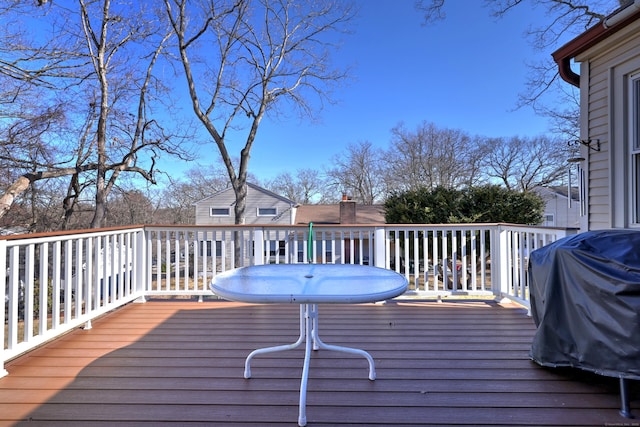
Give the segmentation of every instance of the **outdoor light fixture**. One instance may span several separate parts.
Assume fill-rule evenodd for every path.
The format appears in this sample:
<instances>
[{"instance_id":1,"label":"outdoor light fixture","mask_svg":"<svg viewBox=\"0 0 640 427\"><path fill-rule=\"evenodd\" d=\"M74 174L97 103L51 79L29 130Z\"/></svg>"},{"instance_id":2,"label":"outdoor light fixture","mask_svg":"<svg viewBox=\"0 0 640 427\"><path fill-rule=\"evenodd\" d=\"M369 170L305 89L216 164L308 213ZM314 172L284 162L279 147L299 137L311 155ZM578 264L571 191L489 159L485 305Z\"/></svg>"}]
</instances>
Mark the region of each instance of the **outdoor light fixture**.
<instances>
[{"instance_id":1,"label":"outdoor light fixture","mask_svg":"<svg viewBox=\"0 0 640 427\"><path fill-rule=\"evenodd\" d=\"M600 151L600 140L598 139L593 140L590 139L586 140L579 140L569 141L567 145L572 146L579 144L587 147L595 151Z\"/></svg>"},{"instance_id":2,"label":"outdoor light fixture","mask_svg":"<svg viewBox=\"0 0 640 427\"><path fill-rule=\"evenodd\" d=\"M569 163L578 163L583 161L586 160L584 157L574 157L567 159L568 164Z\"/></svg>"}]
</instances>

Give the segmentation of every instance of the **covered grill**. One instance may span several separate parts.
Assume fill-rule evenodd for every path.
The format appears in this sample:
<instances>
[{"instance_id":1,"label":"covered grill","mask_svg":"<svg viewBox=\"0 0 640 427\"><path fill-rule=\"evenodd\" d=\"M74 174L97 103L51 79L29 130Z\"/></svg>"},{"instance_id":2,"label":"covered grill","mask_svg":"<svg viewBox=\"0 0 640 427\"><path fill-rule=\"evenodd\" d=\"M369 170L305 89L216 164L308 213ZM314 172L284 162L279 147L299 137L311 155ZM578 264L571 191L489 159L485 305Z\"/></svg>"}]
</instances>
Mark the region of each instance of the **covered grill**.
<instances>
[{"instance_id":1,"label":"covered grill","mask_svg":"<svg viewBox=\"0 0 640 427\"><path fill-rule=\"evenodd\" d=\"M531 358L540 365L552 367L573 367L620 379L622 406L621 413L630 418L626 379L640 380L640 231L626 230L602 230L582 233L562 239L531 253L528 269L532 315L537 327L530 353Z\"/></svg>"}]
</instances>

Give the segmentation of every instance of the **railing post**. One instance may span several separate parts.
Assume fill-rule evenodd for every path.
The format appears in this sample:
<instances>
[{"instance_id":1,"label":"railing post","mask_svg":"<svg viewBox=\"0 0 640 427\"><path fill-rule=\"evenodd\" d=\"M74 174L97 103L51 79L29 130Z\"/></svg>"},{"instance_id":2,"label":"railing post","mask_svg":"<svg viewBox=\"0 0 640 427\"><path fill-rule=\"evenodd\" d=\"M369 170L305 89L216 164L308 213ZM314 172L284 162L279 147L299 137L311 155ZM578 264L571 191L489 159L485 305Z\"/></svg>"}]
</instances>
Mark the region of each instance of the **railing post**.
<instances>
[{"instance_id":1,"label":"railing post","mask_svg":"<svg viewBox=\"0 0 640 427\"><path fill-rule=\"evenodd\" d=\"M504 229L500 224L494 230L490 249L491 257L491 264L492 290L495 295L500 297L508 295L508 271L510 259L510 255L508 249L509 246L507 241L508 237L508 231Z\"/></svg>"},{"instance_id":2,"label":"railing post","mask_svg":"<svg viewBox=\"0 0 640 427\"><path fill-rule=\"evenodd\" d=\"M135 238L132 242L132 246L131 251L134 255L132 268L135 279L135 291L141 295L133 302L142 303L146 302L146 291L151 280L151 275L150 246L146 243L151 240L147 236L148 231L144 228L135 234Z\"/></svg>"},{"instance_id":3,"label":"railing post","mask_svg":"<svg viewBox=\"0 0 640 427\"><path fill-rule=\"evenodd\" d=\"M264 265L264 230L261 228L254 228L253 231L253 265Z\"/></svg>"},{"instance_id":4,"label":"railing post","mask_svg":"<svg viewBox=\"0 0 640 427\"><path fill-rule=\"evenodd\" d=\"M5 350L4 346L5 338L5 329L4 327L6 320L5 306L6 288L6 273L0 273L0 300L2 304L2 308L0 310L0 324L4 326L0 329L0 341L3 346L0 353L0 378L6 376L8 373L4 367L5 355ZM6 241L2 240L0 243L0 272L6 272L6 254L7 256L6 247Z\"/></svg>"},{"instance_id":5,"label":"railing post","mask_svg":"<svg viewBox=\"0 0 640 427\"><path fill-rule=\"evenodd\" d=\"M388 266L386 254L386 246L387 248L386 239L386 228L382 227L376 227L374 231L374 266L382 268L387 268Z\"/></svg>"}]
</instances>

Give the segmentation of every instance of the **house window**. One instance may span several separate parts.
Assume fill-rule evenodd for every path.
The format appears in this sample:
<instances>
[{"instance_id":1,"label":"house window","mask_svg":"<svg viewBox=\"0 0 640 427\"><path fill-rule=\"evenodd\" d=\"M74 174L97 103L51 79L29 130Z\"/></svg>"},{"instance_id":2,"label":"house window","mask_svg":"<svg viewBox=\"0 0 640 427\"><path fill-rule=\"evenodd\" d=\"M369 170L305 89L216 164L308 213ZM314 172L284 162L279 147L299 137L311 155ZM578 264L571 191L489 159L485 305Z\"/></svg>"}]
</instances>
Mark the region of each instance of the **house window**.
<instances>
[{"instance_id":1,"label":"house window","mask_svg":"<svg viewBox=\"0 0 640 427\"><path fill-rule=\"evenodd\" d=\"M630 157L631 181L631 195L632 223L637 225L640 224L640 74L631 77L630 81L629 106L629 132L630 142L629 147Z\"/></svg>"},{"instance_id":2,"label":"house window","mask_svg":"<svg viewBox=\"0 0 640 427\"><path fill-rule=\"evenodd\" d=\"M265 251L269 263L282 263L286 262L285 256L286 252L286 241L269 241L265 243Z\"/></svg>"},{"instance_id":3,"label":"house window","mask_svg":"<svg viewBox=\"0 0 640 427\"><path fill-rule=\"evenodd\" d=\"M257 214L259 216L276 216L277 214L277 210L275 207L269 208L260 208L259 206Z\"/></svg>"},{"instance_id":4,"label":"house window","mask_svg":"<svg viewBox=\"0 0 640 427\"><path fill-rule=\"evenodd\" d=\"M215 255L217 257L221 257L223 250L223 241L202 241L200 246L200 256L211 256ZM212 245L215 244L215 253L213 250L214 246Z\"/></svg>"},{"instance_id":5,"label":"house window","mask_svg":"<svg viewBox=\"0 0 640 427\"><path fill-rule=\"evenodd\" d=\"M333 251L334 247L332 244L333 240L317 240L315 243L315 256L318 261L324 261L331 263L335 262L334 255ZM298 245L298 253L297 255L299 263L303 263L309 258L313 258L313 254L307 254L307 259L305 259L305 255L307 247L305 243L304 245ZM324 250L325 259L322 260L322 254Z\"/></svg>"},{"instance_id":6,"label":"house window","mask_svg":"<svg viewBox=\"0 0 640 427\"><path fill-rule=\"evenodd\" d=\"M210 216L229 216L230 214L230 209L228 208L221 208L211 207L210 210Z\"/></svg>"}]
</instances>

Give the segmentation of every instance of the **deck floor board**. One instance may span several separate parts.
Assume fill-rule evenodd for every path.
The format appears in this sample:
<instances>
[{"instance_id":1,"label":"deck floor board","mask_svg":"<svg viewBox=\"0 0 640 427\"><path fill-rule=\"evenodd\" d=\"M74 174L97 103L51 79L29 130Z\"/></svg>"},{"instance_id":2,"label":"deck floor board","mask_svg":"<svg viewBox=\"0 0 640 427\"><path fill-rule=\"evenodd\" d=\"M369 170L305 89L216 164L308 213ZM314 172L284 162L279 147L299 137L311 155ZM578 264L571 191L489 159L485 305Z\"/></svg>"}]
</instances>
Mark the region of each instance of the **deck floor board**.
<instances>
[{"instance_id":1,"label":"deck floor board","mask_svg":"<svg viewBox=\"0 0 640 427\"><path fill-rule=\"evenodd\" d=\"M214 300L204 302L152 300L142 304L131 304L94 321L91 330L76 330L6 364L9 375L0 379L0 425L51 426L256 426L296 426L303 350L259 355L252 360L252 380L243 379L244 358L254 348L296 341L299 326L297 306L243 304ZM377 380L369 381L367 361L358 356L323 350L312 354L307 401L308 426L332 426L575 426L640 425L619 415L620 401L617 380L570 369L545 369L528 360L528 352L535 329L532 319L518 306L485 301L435 302L399 300L386 304L336 305L320 306L320 335L326 343L363 348L371 353L376 363ZM639 384L630 381L631 406L640 414Z\"/></svg>"}]
</instances>

